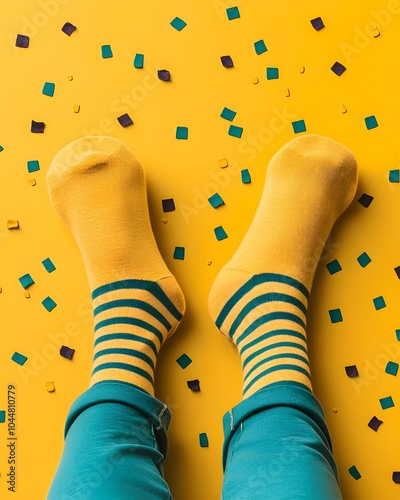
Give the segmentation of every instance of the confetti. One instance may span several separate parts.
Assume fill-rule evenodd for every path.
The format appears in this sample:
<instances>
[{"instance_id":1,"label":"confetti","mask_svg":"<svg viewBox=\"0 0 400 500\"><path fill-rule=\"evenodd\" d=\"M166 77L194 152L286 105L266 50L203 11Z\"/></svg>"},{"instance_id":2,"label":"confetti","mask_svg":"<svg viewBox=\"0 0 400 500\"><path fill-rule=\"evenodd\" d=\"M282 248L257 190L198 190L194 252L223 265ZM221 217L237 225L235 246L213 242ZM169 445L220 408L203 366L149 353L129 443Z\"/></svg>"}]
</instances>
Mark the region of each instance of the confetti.
<instances>
[{"instance_id":1,"label":"confetti","mask_svg":"<svg viewBox=\"0 0 400 500\"><path fill-rule=\"evenodd\" d=\"M259 55L267 51L268 50L265 43L263 39L261 39L256 42L254 42L254 48L257 55Z\"/></svg>"},{"instance_id":2,"label":"confetti","mask_svg":"<svg viewBox=\"0 0 400 500\"><path fill-rule=\"evenodd\" d=\"M228 132L229 135L237 138L241 138L243 132L243 128L234 125L230 125Z\"/></svg>"},{"instance_id":3,"label":"confetti","mask_svg":"<svg viewBox=\"0 0 400 500\"><path fill-rule=\"evenodd\" d=\"M110 58L114 57L113 56L113 53L110 45L102 45L101 48L101 54L103 59Z\"/></svg>"},{"instance_id":4,"label":"confetti","mask_svg":"<svg viewBox=\"0 0 400 500\"><path fill-rule=\"evenodd\" d=\"M198 379L194 379L194 380L187 381L187 385L189 388L190 389L195 392L199 392L200 390L200 382Z\"/></svg>"},{"instance_id":5,"label":"confetti","mask_svg":"<svg viewBox=\"0 0 400 500\"><path fill-rule=\"evenodd\" d=\"M372 35L373 35L374 38L376 38L380 36L380 31L378 27L376 26L372 26L370 30Z\"/></svg>"},{"instance_id":6,"label":"confetti","mask_svg":"<svg viewBox=\"0 0 400 500\"><path fill-rule=\"evenodd\" d=\"M21 366L23 366L25 362L26 362L28 358L25 356L15 351L11 358L13 361Z\"/></svg>"},{"instance_id":7,"label":"confetti","mask_svg":"<svg viewBox=\"0 0 400 500\"><path fill-rule=\"evenodd\" d=\"M16 44L16 47L24 48L28 48L30 39L29 36L25 35L17 34L16 41L15 46Z\"/></svg>"},{"instance_id":8,"label":"confetti","mask_svg":"<svg viewBox=\"0 0 400 500\"><path fill-rule=\"evenodd\" d=\"M54 392L55 392L55 387L54 382L50 381L48 382L46 382L45 387L46 385L46 389L49 393Z\"/></svg>"},{"instance_id":9,"label":"confetti","mask_svg":"<svg viewBox=\"0 0 400 500\"><path fill-rule=\"evenodd\" d=\"M220 168L224 168L228 167L229 164L227 159L226 158L222 158L218 160L219 166Z\"/></svg>"},{"instance_id":10,"label":"confetti","mask_svg":"<svg viewBox=\"0 0 400 500\"><path fill-rule=\"evenodd\" d=\"M346 67L340 63L339 62L335 62L332 66L331 69L337 76L341 76L346 70Z\"/></svg>"},{"instance_id":11,"label":"confetti","mask_svg":"<svg viewBox=\"0 0 400 500\"><path fill-rule=\"evenodd\" d=\"M395 331L396 335L396 338L399 342L400 340L400 329L396 329Z\"/></svg>"},{"instance_id":12,"label":"confetti","mask_svg":"<svg viewBox=\"0 0 400 500\"><path fill-rule=\"evenodd\" d=\"M46 258L46 259L42 261L42 263L48 273L49 273L53 272L56 268L54 264L53 263L50 258Z\"/></svg>"},{"instance_id":13,"label":"confetti","mask_svg":"<svg viewBox=\"0 0 400 500\"><path fill-rule=\"evenodd\" d=\"M400 266L396 266L398 267L394 268L394 270L398 278L400 279Z\"/></svg>"},{"instance_id":14,"label":"confetti","mask_svg":"<svg viewBox=\"0 0 400 500\"><path fill-rule=\"evenodd\" d=\"M6 418L6 412L3 410L1 410L0 413L0 423L4 423Z\"/></svg>"},{"instance_id":15,"label":"confetti","mask_svg":"<svg viewBox=\"0 0 400 500\"><path fill-rule=\"evenodd\" d=\"M231 121L235 118L236 114L236 112L226 107L225 106L223 110L220 115L220 116L226 120Z\"/></svg>"},{"instance_id":16,"label":"confetti","mask_svg":"<svg viewBox=\"0 0 400 500\"><path fill-rule=\"evenodd\" d=\"M399 364L395 362L389 361L386 366L385 371L387 373L393 376L396 376L398 372L399 368Z\"/></svg>"},{"instance_id":17,"label":"confetti","mask_svg":"<svg viewBox=\"0 0 400 500\"><path fill-rule=\"evenodd\" d=\"M76 350L64 345L62 345L60 349L60 355L65 358L71 360L72 360L75 351Z\"/></svg>"},{"instance_id":18,"label":"confetti","mask_svg":"<svg viewBox=\"0 0 400 500\"><path fill-rule=\"evenodd\" d=\"M378 123L376 117L373 115L372 115L365 118L364 119L366 127L369 130L378 127Z\"/></svg>"},{"instance_id":19,"label":"confetti","mask_svg":"<svg viewBox=\"0 0 400 500\"><path fill-rule=\"evenodd\" d=\"M383 422L375 416L373 417L372 417L368 424L368 428L369 427L376 432L382 424Z\"/></svg>"},{"instance_id":20,"label":"confetti","mask_svg":"<svg viewBox=\"0 0 400 500\"><path fill-rule=\"evenodd\" d=\"M32 187L36 185L36 180L33 178L32 178L28 180L29 183Z\"/></svg>"},{"instance_id":21,"label":"confetti","mask_svg":"<svg viewBox=\"0 0 400 500\"><path fill-rule=\"evenodd\" d=\"M208 447L208 438L206 433L200 433L199 435L199 439L200 447Z\"/></svg>"},{"instance_id":22,"label":"confetti","mask_svg":"<svg viewBox=\"0 0 400 500\"><path fill-rule=\"evenodd\" d=\"M44 133L45 125L45 123L43 122L37 122L33 120L31 122L31 132L34 133Z\"/></svg>"},{"instance_id":23,"label":"confetti","mask_svg":"<svg viewBox=\"0 0 400 500\"><path fill-rule=\"evenodd\" d=\"M42 302L42 304L48 312L50 312L55 308L57 304L56 303L52 298L48 296Z\"/></svg>"},{"instance_id":24,"label":"confetti","mask_svg":"<svg viewBox=\"0 0 400 500\"><path fill-rule=\"evenodd\" d=\"M378 310L382 309L386 307L386 304L384 299L383 296L381 296L374 298L373 301L375 309Z\"/></svg>"},{"instance_id":25,"label":"confetti","mask_svg":"<svg viewBox=\"0 0 400 500\"><path fill-rule=\"evenodd\" d=\"M0 145L0 151L1 153L4 149L4 147Z\"/></svg>"},{"instance_id":26,"label":"confetti","mask_svg":"<svg viewBox=\"0 0 400 500\"><path fill-rule=\"evenodd\" d=\"M305 66L299 66L299 72L300 74L304 74L305 72L305 68L306 70Z\"/></svg>"},{"instance_id":27,"label":"confetti","mask_svg":"<svg viewBox=\"0 0 400 500\"><path fill-rule=\"evenodd\" d=\"M71 81L73 80L73 76L72 75L68 75L67 78L70 82Z\"/></svg>"},{"instance_id":28,"label":"confetti","mask_svg":"<svg viewBox=\"0 0 400 500\"><path fill-rule=\"evenodd\" d=\"M292 122L292 125L294 133L298 133L305 132L306 130L306 125L304 120L300 120Z\"/></svg>"},{"instance_id":29,"label":"confetti","mask_svg":"<svg viewBox=\"0 0 400 500\"><path fill-rule=\"evenodd\" d=\"M230 68L234 66L233 61L231 57L232 56L226 55L225 56L221 56L220 59L223 66L227 68Z\"/></svg>"},{"instance_id":30,"label":"confetti","mask_svg":"<svg viewBox=\"0 0 400 500\"><path fill-rule=\"evenodd\" d=\"M290 90L289 88L285 88L284 91L285 98L286 97L290 97Z\"/></svg>"},{"instance_id":31,"label":"confetti","mask_svg":"<svg viewBox=\"0 0 400 500\"><path fill-rule=\"evenodd\" d=\"M137 53L134 58L133 64L135 68L140 69L144 67L144 55L140 53Z\"/></svg>"},{"instance_id":32,"label":"confetti","mask_svg":"<svg viewBox=\"0 0 400 500\"><path fill-rule=\"evenodd\" d=\"M123 128L127 127L133 124L133 121L127 112L117 118L118 121Z\"/></svg>"},{"instance_id":33,"label":"confetti","mask_svg":"<svg viewBox=\"0 0 400 500\"><path fill-rule=\"evenodd\" d=\"M354 378L359 376L359 373L356 365L348 365L350 366L346 366L345 369L347 376L351 378Z\"/></svg>"},{"instance_id":34,"label":"confetti","mask_svg":"<svg viewBox=\"0 0 400 500\"><path fill-rule=\"evenodd\" d=\"M27 291L24 292L24 297L27 299L31 298L30 297L30 293Z\"/></svg>"},{"instance_id":35,"label":"confetti","mask_svg":"<svg viewBox=\"0 0 400 500\"><path fill-rule=\"evenodd\" d=\"M174 250L173 258L177 260L184 260L185 256L185 249L184 247L180 247L176 246Z\"/></svg>"},{"instance_id":36,"label":"confetti","mask_svg":"<svg viewBox=\"0 0 400 500\"><path fill-rule=\"evenodd\" d=\"M366 252L363 252L357 259L358 262L361 267L365 268L372 260Z\"/></svg>"},{"instance_id":37,"label":"confetti","mask_svg":"<svg viewBox=\"0 0 400 500\"><path fill-rule=\"evenodd\" d=\"M236 5L235 7L231 7L226 9L226 13L228 18L228 20L232 20L240 18L240 12L238 7Z\"/></svg>"},{"instance_id":38,"label":"confetti","mask_svg":"<svg viewBox=\"0 0 400 500\"><path fill-rule=\"evenodd\" d=\"M394 471L392 474L392 479L394 483L399 484L400 484L400 471Z\"/></svg>"},{"instance_id":39,"label":"confetti","mask_svg":"<svg viewBox=\"0 0 400 500\"><path fill-rule=\"evenodd\" d=\"M164 69L160 70L158 70L157 73L159 80L164 81L169 81L171 80L171 76L169 71Z\"/></svg>"},{"instance_id":40,"label":"confetti","mask_svg":"<svg viewBox=\"0 0 400 500\"><path fill-rule=\"evenodd\" d=\"M329 310L329 314L331 322L334 323L342 322L343 320L342 314L340 309L338 307L337 309Z\"/></svg>"},{"instance_id":41,"label":"confetti","mask_svg":"<svg viewBox=\"0 0 400 500\"><path fill-rule=\"evenodd\" d=\"M312 19L310 22L313 28L317 31L318 31L325 27L325 26L321 17L319 17Z\"/></svg>"},{"instance_id":42,"label":"confetti","mask_svg":"<svg viewBox=\"0 0 400 500\"><path fill-rule=\"evenodd\" d=\"M362 477L360 473L355 465L352 465L348 470L348 471L353 478L357 480L358 480Z\"/></svg>"},{"instance_id":43,"label":"confetti","mask_svg":"<svg viewBox=\"0 0 400 500\"><path fill-rule=\"evenodd\" d=\"M374 197L365 193L361 195L361 196L358 200L359 203L366 208L368 208L373 200L374 198Z\"/></svg>"},{"instance_id":44,"label":"confetti","mask_svg":"<svg viewBox=\"0 0 400 500\"><path fill-rule=\"evenodd\" d=\"M178 31L181 31L187 24L185 21L178 17L175 17L170 23L171 26Z\"/></svg>"},{"instance_id":45,"label":"confetti","mask_svg":"<svg viewBox=\"0 0 400 500\"><path fill-rule=\"evenodd\" d=\"M389 182L394 183L399 183L400 181L400 170L398 169L394 169L396 170L390 170L389 173Z\"/></svg>"},{"instance_id":46,"label":"confetti","mask_svg":"<svg viewBox=\"0 0 400 500\"><path fill-rule=\"evenodd\" d=\"M342 102L339 106L341 113L343 114L347 113L347 109L346 107Z\"/></svg>"},{"instance_id":47,"label":"confetti","mask_svg":"<svg viewBox=\"0 0 400 500\"><path fill-rule=\"evenodd\" d=\"M28 287L35 283L35 282L29 273L27 273L19 278L19 282L21 283L22 287L26 289Z\"/></svg>"},{"instance_id":48,"label":"confetti","mask_svg":"<svg viewBox=\"0 0 400 500\"><path fill-rule=\"evenodd\" d=\"M179 139L184 140L188 139L188 127L180 126L179 125L176 129L176 139Z\"/></svg>"},{"instance_id":49,"label":"confetti","mask_svg":"<svg viewBox=\"0 0 400 500\"><path fill-rule=\"evenodd\" d=\"M208 201L213 208L216 208L222 205L224 205L224 201L221 196L217 193L216 193L209 198L208 197Z\"/></svg>"},{"instance_id":50,"label":"confetti","mask_svg":"<svg viewBox=\"0 0 400 500\"><path fill-rule=\"evenodd\" d=\"M54 95L55 88L55 84L51 82L45 82L42 90L42 94L48 96L53 97Z\"/></svg>"},{"instance_id":51,"label":"confetti","mask_svg":"<svg viewBox=\"0 0 400 500\"><path fill-rule=\"evenodd\" d=\"M68 22L66 22L61 29L66 35L71 36L71 35L77 28L72 23Z\"/></svg>"},{"instance_id":52,"label":"confetti","mask_svg":"<svg viewBox=\"0 0 400 500\"><path fill-rule=\"evenodd\" d=\"M187 355L186 354L182 354L176 361L182 369L184 369L188 367L192 362L191 358Z\"/></svg>"},{"instance_id":53,"label":"confetti","mask_svg":"<svg viewBox=\"0 0 400 500\"><path fill-rule=\"evenodd\" d=\"M219 227L214 228L214 234L218 241L228 238L228 236L222 226L217 226Z\"/></svg>"},{"instance_id":54,"label":"confetti","mask_svg":"<svg viewBox=\"0 0 400 500\"><path fill-rule=\"evenodd\" d=\"M326 267L331 275L336 274L336 273L341 271L342 269L342 268L338 260L336 259L327 264Z\"/></svg>"},{"instance_id":55,"label":"confetti","mask_svg":"<svg viewBox=\"0 0 400 500\"><path fill-rule=\"evenodd\" d=\"M163 199L162 202L162 206L163 212L170 212L175 210L175 205L173 197L168 199Z\"/></svg>"},{"instance_id":56,"label":"confetti","mask_svg":"<svg viewBox=\"0 0 400 500\"><path fill-rule=\"evenodd\" d=\"M255 85L259 83L259 78L257 77L253 77L252 80L253 84L255 84Z\"/></svg>"},{"instance_id":57,"label":"confetti","mask_svg":"<svg viewBox=\"0 0 400 500\"><path fill-rule=\"evenodd\" d=\"M75 113L79 113L80 109L80 105L77 104L73 106L73 112Z\"/></svg>"},{"instance_id":58,"label":"confetti","mask_svg":"<svg viewBox=\"0 0 400 500\"><path fill-rule=\"evenodd\" d=\"M279 77L279 69L275 67L268 67L266 70L266 76L268 80L278 79Z\"/></svg>"},{"instance_id":59,"label":"confetti","mask_svg":"<svg viewBox=\"0 0 400 500\"><path fill-rule=\"evenodd\" d=\"M251 183L251 178L250 173L248 169L244 169L242 170L241 171L241 179L243 184L247 184Z\"/></svg>"},{"instance_id":60,"label":"confetti","mask_svg":"<svg viewBox=\"0 0 400 500\"><path fill-rule=\"evenodd\" d=\"M17 220L8 220L7 223L7 229L11 230L15 229L19 229L19 221Z\"/></svg>"},{"instance_id":61,"label":"confetti","mask_svg":"<svg viewBox=\"0 0 400 500\"><path fill-rule=\"evenodd\" d=\"M391 396L387 396L389 397L382 398L379 400L382 410L386 410L387 409L395 406L393 400Z\"/></svg>"},{"instance_id":62,"label":"confetti","mask_svg":"<svg viewBox=\"0 0 400 500\"><path fill-rule=\"evenodd\" d=\"M27 161L27 169L29 173L31 173L40 170L40 165L38 160L31 160Z\"/></svg>"}]
</instances>

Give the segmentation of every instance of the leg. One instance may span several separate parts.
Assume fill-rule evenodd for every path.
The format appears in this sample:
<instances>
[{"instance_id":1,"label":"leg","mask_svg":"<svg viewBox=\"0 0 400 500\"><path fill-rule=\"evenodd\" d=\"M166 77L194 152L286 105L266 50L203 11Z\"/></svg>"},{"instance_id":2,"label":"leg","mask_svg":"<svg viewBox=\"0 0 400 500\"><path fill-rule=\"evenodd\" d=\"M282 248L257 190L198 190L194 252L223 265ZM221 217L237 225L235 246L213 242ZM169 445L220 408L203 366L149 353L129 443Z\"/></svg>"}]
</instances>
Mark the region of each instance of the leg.
<instances>
[{"instance_id":1,"label":"leg","mask_svg":"<svg viewBox=\"0 0 400 500\"><path fill-rule=\"evenodd\" d=\"M162 468L167 449L166 431L169 423L170 414L167 407L154 398L154 372L159 350L167 337L171 335L181 320L185 306L183 295L176 281L167 268L157 248L151 228L148 213L144 174L139 162L121 142L108 137L88 137L74 142L59 152L53 161L48 174L49 193L53 205L72 233L82 254L92 293L94 313L94 358L90 387L72 406L66 422L64 452L49 493L49 499L71 498L116 499L135 498L170 499L169 489L163 478Z\"/></svg>"},{"instance_id":2,"label":"leg","mask_svg":"<svg viewBox=\"0 0 400 500\"><path fill-rule=\"evenodd\" d=\"M223 492L225 499L252 499L269 497L274 500L305 498L309 500L340 498L336 467L332 456L330 439L321 408L312 391L306 339L306 318L309 293L321 252L334 223L354 198L357 182L357 165L351 151L334 141L320 136L308 135L293 140L274 156L268 168L266 184L258 210L246 236L233 257L217 276L210 293L209 304L210 313L220 331L236 344L241 357L244 377L243 401L224 417L225 436L224 455L225 474Z\"/></svg>"}]
</instances>

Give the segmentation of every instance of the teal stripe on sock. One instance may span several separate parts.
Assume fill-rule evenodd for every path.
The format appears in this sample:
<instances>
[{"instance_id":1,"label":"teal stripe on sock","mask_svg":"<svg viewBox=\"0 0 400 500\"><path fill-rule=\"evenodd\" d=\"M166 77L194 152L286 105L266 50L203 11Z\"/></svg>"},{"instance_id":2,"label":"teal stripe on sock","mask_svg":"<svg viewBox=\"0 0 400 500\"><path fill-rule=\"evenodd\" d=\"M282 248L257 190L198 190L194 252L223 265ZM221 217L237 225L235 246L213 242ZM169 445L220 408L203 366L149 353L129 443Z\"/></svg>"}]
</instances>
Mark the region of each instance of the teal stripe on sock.
<instances>
[{"instance_id":1,"label":"teal stripe on sock","mask_svg":"<svg viewBox=\"0 0 400 500\"><path fill-rule=\"evenodd\" d=\"M111 340L127 340L136 341L145 344L150 347L157 357L158 351L154 343L150 340L140 336L134 334L122 333L114 333L112 334L107 334L100 336L96 337L94 344L94 347L103 342Z\"/></svg>"},{"instance_id":2,"label":"teal stripe on sock","mask_svg":"<svg viewBox=\"0 0 400 500\"><path fill-rule=\"evenodd\" d=\"M283 370L293 370L306 375L309 380L311 380L310 373L306 370L296 365L287 364L279 365L267 369L262 372L253 379L245 386L243 390L243 395L260 379L273 372ZM303 384L305 388L308 387Z\"/></svg>"},{"instance_id":3,"label":"teal stripe on sock","mask_svg":"<svg viewBox=\"0 0 400 500\"><path fill-rule=\"evenodd\" d=\"M296 298L290 295L282 293L270 292L272 293L266 293L254 298L247 303L240 312L235 320L232 324L229 332L231 337L232 337L239 326L247 314L248 314L256 307L263 304L274 302L282 302L291 304L295 306L302 311L306 316L307 310L303 303Z\"/></svg>"},{"instance_id":4,"label":"teal stripe on sock","mask_svg":"<svg viewBox=\"0 0 400 500\"><path fill-rule=\"evenodd\" d=\"M92 293L92 299L94 299L105 293L117 290L128 289L135 289L146 290L159 300L166 308L177 320L181 320L183 316L178 310L165 293L157 282L153 281L136 279L125 279L127 280L122 280L103 285L95 289Z\"/></svg>"},{"instance_id":5,"label":"teal stripe on sock","mask_svg":"<svg viewBox=\"0 0 400 500\"><path fill-rule=\"evenodd\" d=\"M155 367L153 360L143 352L137 350L125 348L108 348L102 350L95 353L94 358L94 362L98 358L102 356L109 355L125 355L145 361L150 367L154 371Z\"/></svg>"},{"instance_id":6,"label":"teal stripe on sock","mask_svg":"<svg viewBox=\"0 0 400 500\"><path fill-rule=\"evenodd\" d=\"M152 333L159 339L160 343L163 343L163 338L160 332L152 325L142 320L137 318L123 317L114 317L116 318L111 318L103 320L99 322L95 325L94 330L96 332L101 328L112 325L117 325L124 324L133 326L137 326L146 330Z\"/></svg>"},{"instance_id":7,"label":"teal stripe on sock","mask_svg":"<svg viewBox=\"0 0 400 500\"><path fill-rule=\"evenodd\" d=\"M275 320L285 320L293 322L299 325L305 329L306 325L297 315L283 311L277 311L263 315L258 318L245 329L241 335L237 338L235 342L237 346L249 335L257 328L261 325L268 323Z\"/></svg>"},{"instance_id":8,"label":"teal stripe on sock","mask_svg":"<svg viewBox=\"0 0 400 500\"><path fill-rule=\"evenodd\" d=\"M279 359L296 359L303 362L304 363L309 367L309 363L308 359L298 354L292 353L281 353L283 354L278 354L271 356L265 358L256 363L246 374L245 378L244 376L244 381L248 380L250 378L251 380L252 375L256 369L257 369L261 366L270 362Z\"/></svg>"},{"instance_id":9,"label":"teal stripe on sock","mask_svg":"<svg viewBox=\"0 0 400 500\"><path fill-rule=\"evenodd\" d=\"M234 306L242 297L256 286L263 283L270 282L276 282L285 284L296 289L308 299L309 297L309 293L306 287L300 282L290 277L284 275L272 273L264 273L255 275L251 278L230 298L222 309L215 322L217 327L220 328L225 320L230 311Z\"/></svg>"},{"instance_id":10,"label":"teal stripe on sock","mask_svg":"<svg viewBox=\"0 0 400 500\"><path fill-rule=\"evenodd\" d=\"M146 312L150 314L164 326L168 331L173 327L162 314L154 307L146 302L142 300L136 299L119 299L102 304L94 309L94 316L104 311L109 310L115 308L123 307L127 307L139 309Z\"/></svg>"},{"instance_id":11,"label":"teal stripe on sock","mask_svg":"<svg viewBox=\"0 0 400 500\"><path fill-rule=\"evenodd\" d=\"M293 342L277 342L272 344L271 344L260 349L248 355L243 362L243 368L245 368L249 362L256 358L262 354L271 350L282 347L288 347L298 349L302 351L307 355L307 349L303 345Z\"/></svg>"},{"instance_id":12,"label":"teal stripe on sock","mask_svg":"<svg viewBox=\"0 0 400 500\"><path fill-rule=\"evenodd\" d=\"M304 340L306 342L307 340L305 335L301 333L294 330L286 329L276 329L261 335L241 348L238 353L242 356L245 351L256 345L260 342L268 339L275 336L282 335L286 335Z\"/></svg>"},{"instance_id":13,"label":"teal stripe on sock","mask_svg":"<svg viewBox=\"0 0 400 500\"><path fill-rule=\"evenodd\" d=\"M109 362L111 363L106 363L99 365L92 370L92 376L99 371L107 369L118 369L128 371L140 375L144 378L148 380L149 382L153 383L153 377L146 371L140 368L133 365L123 363L113 362Z\"/></svg>"}]
</instances>

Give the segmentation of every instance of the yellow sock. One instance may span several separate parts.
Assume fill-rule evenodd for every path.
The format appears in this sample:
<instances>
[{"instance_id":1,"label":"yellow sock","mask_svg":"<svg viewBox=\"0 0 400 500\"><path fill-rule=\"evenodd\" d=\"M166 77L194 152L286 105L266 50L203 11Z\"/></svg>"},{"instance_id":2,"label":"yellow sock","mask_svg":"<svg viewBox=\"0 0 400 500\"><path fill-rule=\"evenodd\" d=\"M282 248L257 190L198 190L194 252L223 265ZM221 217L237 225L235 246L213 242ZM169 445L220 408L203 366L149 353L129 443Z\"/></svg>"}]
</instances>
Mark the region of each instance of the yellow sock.
<instances>
[{"instance_id":1,"label":"yellow sock","mask_svg":"<svg viewBox=\"0 0 400 500\"><path fill-rule=\"evenodd\" d=\"M354 198L357 185L357 163L352 153L344 146L328 138L315 135L307 135L293 140L276 153L268 166L265 188L254 219L238 250L217 276L209 295L209 311L219 330L235 343L241 356L244 377L243 398L248 397L263 388L273 383L283 381L295 381L311 389L311 384L306 341L306 319L308 299L315 271L323 248L334 223Z\"/></svg>"},{"instance_id":2,"label":"yellow sock","mask_svg":"<svg viewBox=\"0 0 400 500\"><path fill-rule=\"evenodd\" d=\"M149 218L144 172L139 162L130 150L119 141L110 137L86 137L73 142L61 150L52 161L47 178L51 202L74 236L82 255L92 293L95 324L95 347L91 385L102 381L117 380L131 384L153 395L154 391L154 371L158 353L165 339L171 335L181 320L185 307L184 297L179 286L164 262L156 245Z\"/></svg>"}]
</instances>

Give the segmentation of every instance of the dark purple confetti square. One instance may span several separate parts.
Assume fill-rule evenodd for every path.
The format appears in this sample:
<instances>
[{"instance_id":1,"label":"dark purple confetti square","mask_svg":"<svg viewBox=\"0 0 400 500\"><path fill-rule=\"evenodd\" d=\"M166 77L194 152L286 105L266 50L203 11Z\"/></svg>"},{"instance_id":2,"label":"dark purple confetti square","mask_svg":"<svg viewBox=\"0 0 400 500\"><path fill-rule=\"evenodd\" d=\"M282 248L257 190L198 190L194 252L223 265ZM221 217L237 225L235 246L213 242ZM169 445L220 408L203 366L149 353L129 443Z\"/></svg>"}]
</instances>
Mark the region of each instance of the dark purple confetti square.
<instances>
[{"instance_id":1,"label":"dark purple confetti square","mask_svg":"<svg viewBox=\"0 0 400 500\"><path fill-rule=\"evenodd\" d=\"M170 212L175 210L175 206L174 199L172 198L168 199L164 199L162 200L162 204L163 212Z\"/></svg>"},{"instance_id":2,"label":"dark purple confetti square","mask_svg":"<svg viewBox=\"0 0 400 500\"><path fill-rule=\"evenodd\" d=\"M14 44L18 47L23 48L28 48L30 39L29 36L25 35L17 34L16 43Z\"/></svg>"},{"instance_id":3,"label":"dark purple confetti square","mask_svg":"<svg viewBox=\"0 0 400 500\"><path fill-rule=\"evenodd\" d=\"M318 31L325 27L325 26L321 17L316 17L318 18L315 18L310 21L314 29Z\"/></svg>"},{"instance_id":4,"label":"dark purple confetti square","mask_svg":"<svg viewBox=\"0 0 400 500\"><path fill-rule=\"evenodd\" d=\"M164 81L170 81L171 77L170 73L168 70L162 69L164 70L158 70L157 72L159 80Z\"/></svg>"},{"instance_id":5,"label":"dark purple confetti square","mask_svg":"<svg viewBox=\"0 0 400 500\"><path fill-rule=\"evenodd\" d=\"M234 66L233 61L231 57L232 56L227 55L225 56L221 56L220 58L223 66L227 68L230 68Z\"/></svg>"},{"instance_id":6,"label":"dark purple confetti square","mask_svg":"<svg viewBox=\"0 0 400 500\"><path fill-rule=\"evenodd\" d=\"M394 483L399 484L400 484L400 471L394 471L392 474L392 479Z\"/></svg>"},{"instance_id":7,"label":"dark purple confetti square","mask_svg":"<svg viewBox=\"0 0 400 500\"><path fill-rule=\"evenodd\" d=\"M31 126L31 132L34 133L44 133L45 125L45 123L43 122L37 122L33 120L32 119Z\"/></svg>"},{"instance_id":8,"label":"dark purple confetti square","mask_svg":"<svg viewBox=\"0 0 400 500\"><path fill-rule=\"evenodd\" d=\"M331 68L331 69L336 75L340 76L346 71L346 67L340 63L339 62L335 62Z\"/></svg>"},{"instance_id":9,"label":"dark purple confetti square","mask_svg":"<svg viewBox=\"0 0 400 500\"><path fill-rule=\"evenodd\" d=\"M72 23L68 22L66 22L61 29L62 29L63 32L69 36L77 29Z\"/></svg>"},{"instance_id":10,"label":"dark purple confetti square","mask_svg":"<svg viewBox=\"0 0 400 500\"><path fill-rule=\"evenodd\" d=\"M380 426L382 425L383 421L382 421L375 416L373 417L372 417L368 424L368 428L369 427L376 432L377 432Z\"/></svg>"},{"instance_id":11,"label":"dark purple confetti square","mask_svg":"<svg viewBox=\"0 0 400 500\"><path fill-rule=\"evenodd\" d=\"M366 208L368 208L372 201L373 201L374 197L365 193L364 192L358 200L359 203Z\"/></svg>"},{"instance_id":12,"label":"dark purple confetti square","mask_svg":"<svg viewBox=\"0 0 400 500\"><path fill-rule=\"evenodd\" d=\"M63 345L62 345L60 349L60 354L61 356L71 360L73 357L75 351L76 350Z\"/></svg>"},{"instance_id":13,"label":"dark purple confetti square","mask_svg":"<svg viewBox=\"0 0 400 500\"><path fill-rule=\"evenodd\" d=\"M360 376L359 375L358 370L356 365L349 365L351 366L346 366L345 369L347 376L352 378Z\"/></svg>"},{"instance_id":14,"label":"dark purple confetti square","mask_svg":"<svg viewBox=\"0 0 400 500\"><path fill-rule=\"evenodd\" d=\"M398 267L394 268L394 270L398 278L400 279L400 266L396 266Z\"/></svg>"},{"instance_id":15,"label":"dark purple confetti square","mask_svg":"<svg viewBox=\"0 0 400 500\"><path fill-rule=\"evenodd\" d=\"M131 118L128 113L125 113L117 118L118 121L122 127L126 127L133 124L133 122Z\"/></svg>"},{"instance_id":16,"label":"dark purple confetti square","mask_svg":"<svg viewBox=\"0 0 400 500\"><path fill-rule=\"evenodd\" d=\"M187 381L188 388L195 392L199 392L200 390L200 381L197 379L193 380Z\"/></svg>"}]
</instances>

